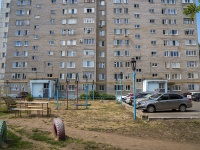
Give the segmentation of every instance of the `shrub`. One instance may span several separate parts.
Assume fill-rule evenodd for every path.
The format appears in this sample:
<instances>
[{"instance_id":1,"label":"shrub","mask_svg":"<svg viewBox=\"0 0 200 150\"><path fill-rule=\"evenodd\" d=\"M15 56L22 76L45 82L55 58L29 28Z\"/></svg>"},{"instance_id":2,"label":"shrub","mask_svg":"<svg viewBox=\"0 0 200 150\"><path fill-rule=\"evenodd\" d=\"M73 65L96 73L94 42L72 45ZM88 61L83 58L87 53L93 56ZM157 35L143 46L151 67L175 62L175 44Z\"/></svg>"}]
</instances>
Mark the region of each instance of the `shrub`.
<instances>
[{"instance_id":1,"label":"shrub","mask_svg":"<svg viewBox=\"0 0 200 150\"><path fill-rule=\"evenodd\" d=\"M31 94L29 92L27 96L26 95L26 100L29 101L33 101L33 98Z\"/></svg>"}]
</instances>

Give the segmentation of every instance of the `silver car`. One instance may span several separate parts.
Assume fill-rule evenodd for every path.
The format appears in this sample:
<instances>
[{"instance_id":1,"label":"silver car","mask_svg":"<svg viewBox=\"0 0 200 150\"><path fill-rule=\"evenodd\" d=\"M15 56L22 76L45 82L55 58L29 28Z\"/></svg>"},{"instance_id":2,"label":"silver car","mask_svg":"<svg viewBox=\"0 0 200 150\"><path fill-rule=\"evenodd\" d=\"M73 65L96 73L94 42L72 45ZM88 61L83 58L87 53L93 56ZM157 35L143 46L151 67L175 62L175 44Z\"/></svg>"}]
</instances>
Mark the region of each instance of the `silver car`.
<instances>
[{"instance_id":1,"label":"silver car","mask_svg":"<svg viewBox=\"0 0 200 150\"><path fill-rule=\"evenodd\" d=\"M147 112L151 112L151 113L156 111L157 110L175 110L177 109L182 112L186 111L186 108L191 108L192 106L192 101L188 98L182 96L178 94L172 93L157 93L155 94L154 94L147 99L141 101L137 103L137 108L140 109L147 110Z\"/></svg>"}]
</instances>

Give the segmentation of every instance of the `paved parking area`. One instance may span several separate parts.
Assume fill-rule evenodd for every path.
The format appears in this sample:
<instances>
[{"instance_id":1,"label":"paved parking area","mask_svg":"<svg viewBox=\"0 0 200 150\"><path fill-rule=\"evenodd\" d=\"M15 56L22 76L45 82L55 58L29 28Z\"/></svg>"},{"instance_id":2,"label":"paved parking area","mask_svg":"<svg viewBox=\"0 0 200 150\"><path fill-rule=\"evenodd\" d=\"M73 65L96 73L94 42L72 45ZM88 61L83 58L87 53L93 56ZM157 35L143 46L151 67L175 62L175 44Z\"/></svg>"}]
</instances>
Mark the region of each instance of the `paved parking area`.
<instances>
[{"instance_id":1,"label":"paved parking area","mask_svg":"<svg viewBox=\"0 0 200 150\"><path fill-rule=\"evenodd\" d=\"M144 119L152 120L161 119L200 119L200 102L197 102L193 101L193 106L192 108L188 108L186 112L179 112L178 110L176 111L157 111L153 113L149 113L142 110L138 110L138 109L136 110L137 116L138 117ZM126 108L130 110L131 111L133 111L133 107L129 105L129 106L126 104L124 104Z\"/></svg>"}]
</instances>

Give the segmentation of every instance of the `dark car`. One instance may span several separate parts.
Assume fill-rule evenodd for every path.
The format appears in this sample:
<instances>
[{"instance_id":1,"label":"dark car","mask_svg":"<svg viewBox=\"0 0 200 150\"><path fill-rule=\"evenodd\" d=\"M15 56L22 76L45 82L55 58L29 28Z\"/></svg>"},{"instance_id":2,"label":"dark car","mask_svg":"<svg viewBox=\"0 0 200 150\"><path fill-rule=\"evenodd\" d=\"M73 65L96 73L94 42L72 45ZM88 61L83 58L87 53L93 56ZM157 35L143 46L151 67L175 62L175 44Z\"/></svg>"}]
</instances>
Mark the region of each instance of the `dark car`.
<instances>
[{"instance_id":1,"label":"dark car","mask_svg":"<svg viewBox=\"0 0 200 150\"><path fill-rule=\"evenodd\" d=\"M17 94L16 98L26 98L28 94L28 92L21 92Z\"/></svg>"},{"instance_id":2,"label":"dark car","mask_svg":"<svg viewBox=\"0 0 200 150\"><path fill-rule=\"evenodd\" d=\"M195 101L200 101L200 93L194 93L192 96L192 100Z\"/></svg>"},{"instance_id":3,"label":"dark car","mask_svg":"<svg viewBox=\"0 0 200 150\"><path fill-rule=\"evenodd\" d=\"M151 112L151 113L156 111L157 110L175 110L177 109L182 112L186 111L186 108L190 108L192 107L192 103L191 99L188 98L178 94L172 93L158 93L154 94L147 99L143 100L139 102L138 101L137 108L140 109L147 110L147 112Z\"/></svg>"}]
</instances>

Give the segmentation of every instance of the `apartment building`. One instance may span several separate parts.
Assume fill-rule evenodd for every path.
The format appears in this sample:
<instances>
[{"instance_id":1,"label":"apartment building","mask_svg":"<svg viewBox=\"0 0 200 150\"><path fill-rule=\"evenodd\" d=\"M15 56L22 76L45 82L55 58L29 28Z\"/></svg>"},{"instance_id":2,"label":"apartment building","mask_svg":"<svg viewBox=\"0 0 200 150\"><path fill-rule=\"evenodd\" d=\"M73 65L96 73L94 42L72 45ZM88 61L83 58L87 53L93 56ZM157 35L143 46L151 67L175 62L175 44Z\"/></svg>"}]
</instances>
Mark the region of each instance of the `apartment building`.
<instances>
[{"instance_id":1,"label":"apartment building","mask_svg":"<svg viewBox=\"0 0 200 150\"><path fill-rule=\"evenodd\" d=\"M137 91L142 91L142 81L146 79L168 80L168 89L177 92L199 90L199 54L197 40L197 36L196 19L192 20L187 16L182 13L185 7L194 2L193 0L101 0L16 0L11 2L10 7L11 8L8 36L5 76L4 80L9 82L10 90L15 93L23 89L31 92L34 97L53 97L57 84L59 88L60 97L65 97L66 83L68 84L67 88L71 97L75 96L75 92L78 87L79 94L85 93L86 84L91 91L93 87L100 93L104 93L115 94L115 91L121 91L121 82L123 93L125 93L133 91L132 78L131 58L135 58L137 63L136 69L137 73L136 78ZM122 81L120 78L120 72L123 73ZM163 85L161 82L160 87L161 90ZM78 86L75 84L78 80Z\"/></svg>"},{"instance_id":2,"label":"apartment building","mask_svg":"<svg viewBox=\"0 0 200 150\"><path fill-rule=\"evenodd\" d=\"M3 0L3 1L1 0L0 3L0 93L1 95L4 91L6 85L4 83L5 67L6 54L7 46L8 30L9 23L10 9L10 0Z\"/></svg>"}]
</instances>

